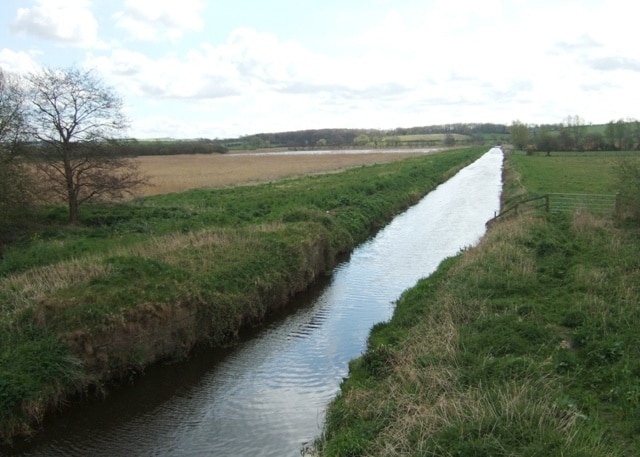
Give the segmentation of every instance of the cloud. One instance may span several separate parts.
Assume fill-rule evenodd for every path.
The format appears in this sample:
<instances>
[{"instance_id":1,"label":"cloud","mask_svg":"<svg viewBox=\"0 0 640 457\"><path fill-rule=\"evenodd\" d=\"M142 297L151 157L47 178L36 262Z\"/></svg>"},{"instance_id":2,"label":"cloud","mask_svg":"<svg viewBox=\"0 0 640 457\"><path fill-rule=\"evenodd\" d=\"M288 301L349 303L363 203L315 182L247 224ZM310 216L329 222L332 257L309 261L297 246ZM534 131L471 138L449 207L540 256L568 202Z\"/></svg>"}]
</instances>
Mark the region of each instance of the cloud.
<instances>
[{"instance_id":1,"label":"cloud","mask_svg":"<svg viewBox=\"0 0 640 457\"><path fill-rule=\"evenodd\" d=\"M415 78L398 78L398 74L416 72L399 72L397 67L392 71L381 65L379 56L373 54L353 57L332 57L312 52L294 41L282 41L275 34L259 32L248 28L241 28L232 32L224 44L205 43L181 55L169 54L156 58L152 58L142 53L122 49L114 50L108 55L90 57L84 64L91 68L96 68L104 74L110 75L112 84L123 89L136 96L147 96L158 99L209 100L242 95L255 98L259 94L281 94L287 96L316 96L318 100L351 101L376 99L385 100L395 100L408 94L416 84Z\"/></svg>"},{"instance_id":2,"label":"cloud","mask_svg":"<svg viewBox=\"0 0 640 457\"><path fill-rule=\"evenodd\" d=\"M381 99L394 99L399 96L405 94L409 89L403 85L392 82L367 86L359 88L351 87L345 85L325 83L320 83L314 84L303 81L297 81L287 85L278 91L284 94L300 95L305 94L317 95L320 94L331 94L338 97L348 99L376 98Z\"/></svg>"},{"instance_id":3,"label":"cloud","mask_svg":"<svg viewBox=\"0 0 640 457\"><path fill-rule=\"evenodd\" d=\"M40 67L37 63L32 54L22 51L14 51L10 49L4 48L0 50L0 68L13 73L22 74L38 71Z\"/></svg>"},{"instance_id":4,"label":"cloud","mask_svg":"<svg viewBox=\"0 0 640 457\"><path fill-rule=\"evenodd\" d=\"M602 47L602 44L594 39L589 35L584 34L573 40L564 41L560 41L555 44L555 48L560 51L563 52L588 51Z\"/></svg>"},{"instance_id":5,"label":"cloud","mask_svg":"<svg viewBox=\"0 0 640 457\"><path fill-rule=\"evenodd\" d=\"M84 64L101 72L132 106L145 106L144 117L166 113L185 123L180 127L169 125L165 119L154 117L144 125L144 131L171 129L195 135L199 128L207 136L301 128L355 126L384 128L405 125L488 120L508 123L516 117L532 122L556 122L575 112L593 120L605 120L609 113L632 105L621 88L632 87L640 69L633 42L628 36L629 17L623 18L625 27L608 20L606 4L598 8L580 3L543 0L539 2L492 0L489 8L484 4L438 0L431 2L397 2L374 0L375 6L350 18L350 8L322 18L326 34L319 39L311 12L308 18L311 37L300 27L289 30L287 23L301 23L294 14L283 22L258 20L262 12L251 15L235 11L230 20L202 0L167 1L125 0L112 8L121 35L154 43L150 44L124 39L113 41L113 48L91 54ZM215 25L221 23L240 26L221 38L222 29ZM192 33L204 29L202 18L208 17L206 34ZM580 21L567 21L567 17L579 17ZM243 21L233 22L239 14Z\"/></svg>"},{"instance_id":6,"label":"cloud","mask_svg":"<svg viewBox=\"0 0 640 457\"><path fill-rule=\"evenodd\" d=\"M174 41L181 38L186 31L197 31L203 29L203 21L201 17L201 13L205 6L202 0L126 0L124 11L116 12L115 17L117 26L125 30L135 39L146 41Z\"/></svg>"},{"instance_id":7,"label":"cloud","mask_svg":"<svg viewBox=\"0 0 640 457\"><path fill-rule=\"evenodd\" d=\"M13 33L34 36L44 40L57 42L63 44L81 47L89 47L97 45L98 23L89 8L89 2L85 0L37 0L36 5L30 8L18 8L16 19L10 24L10 29Z\"/></svg>"},{"instance_id":8,"label":"cloud","mask_svg":"<svg viewBox=\"0 0 640 457\"><path fill-rule=\"evenodd\" d=\"M240 93L243 88L243 82L235 67L204 50L192 51L183 57L170 55L155 59L138 52L118 49L105 56L90 56L83 64L90 68L95 68L108 77L112 84L131 95L156 99L209 99L230 96Z\"/></svg>"},{"instance_id":9,"label":"cloud","mask_svg":"<svg viewBox=\"0 0 640 457\"><path fill-rule=\"evenodd\" d=\"M625 70L635 72L640 72L640 60L623 57L604 57L592 59L589 63L589 65L593 70L608 71Z\"/></svg>"}]
</instances>

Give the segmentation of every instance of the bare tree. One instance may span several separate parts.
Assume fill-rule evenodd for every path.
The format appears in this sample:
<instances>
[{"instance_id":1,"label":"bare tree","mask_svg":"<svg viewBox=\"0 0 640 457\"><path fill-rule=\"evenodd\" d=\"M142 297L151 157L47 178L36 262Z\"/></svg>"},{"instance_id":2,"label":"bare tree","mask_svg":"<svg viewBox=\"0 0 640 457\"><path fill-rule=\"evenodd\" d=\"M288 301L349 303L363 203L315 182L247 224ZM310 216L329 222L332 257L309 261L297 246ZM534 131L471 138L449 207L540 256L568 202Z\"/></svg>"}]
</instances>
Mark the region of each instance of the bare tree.
<instances>
[{"instance_id":1,"label":"bare tree","mask_svg":"<svg viewBox=\"0 0 640 457\"><path fill-rule=\"evenodd\" d=\"M18 213L23 214L25 207L31 204L33 195L32 191L34 187L29 173L20 154L25 132L24 92L19 80L14 76L0 69L0 224L3 228L9 220L13 220Z\"/></svg>"},{"instance_id":2,"label":"bare tree","mask_svg":"<svg viewBox=\"0 0 640 457\"><path fill-rule=\"evenodd\" d=\"M89 200L122 198L145 181L130 160L116 156L113 144L129 126L123 112L123 101L91 71L84 71L74 68L59 70L46 69L28 76L30 86L29 97L31 104L29 123L33 137L37 140L37 166L47 179L50 191L68 202L69 222L76 224L79 219L79 206Z\"/></svg>"}]
</instances>

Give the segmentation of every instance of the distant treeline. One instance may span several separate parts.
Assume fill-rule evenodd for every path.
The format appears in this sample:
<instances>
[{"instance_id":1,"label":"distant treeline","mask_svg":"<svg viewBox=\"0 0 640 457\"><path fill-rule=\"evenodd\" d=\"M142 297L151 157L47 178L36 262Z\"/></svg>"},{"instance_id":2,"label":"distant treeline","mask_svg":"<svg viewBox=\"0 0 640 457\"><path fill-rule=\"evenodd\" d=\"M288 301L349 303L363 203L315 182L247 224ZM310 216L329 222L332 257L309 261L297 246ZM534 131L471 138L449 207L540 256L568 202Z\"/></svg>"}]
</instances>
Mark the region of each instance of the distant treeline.
<instances>
[{"instance_id":1,"label":"distant treeline","mask_svg":"<svg viewBox=\"0 0 640 457\"><path fill-rule=\"evenodd\" d=\"M482 145L486 141L499 141L509 136L510 127L506 125L485 123L471 124L460 124L450 124L390 129L392 130L332 128L256 134L224 139L211 139L207 138L185 139L162 138L156 139L140 139L130 138L108 141L102 144L103 147L95 150L96 154L104 154L107 149L109 153L117 156L126 157L189 154L223 154L233 150L252 150L264 148L307 149L329 148L334 149L360 147L399 147L448 146L465 144ZM24 152L37 152L42 145L35 143L23 143ZM94 149L98 146L93 144Z\"/></svg>"},{"instance_id":2,"label":"distant treeline","mask_svg":"<svg viewBox=\"0 0 640 457\"><path fill-rule=\"evenodd\" d=\"M119 155L130 156L163 155L190 154L200 154L225 153L229 151L225 145L218 141L203 138L199 139L182 140L172 139L144 140L129 139L117 141L113 143L112 147L116 149Z\"/></svg>"},{"instance_id":3,"label":"distant treeline","mask_svg":"<svg viewBox=\"0 0 640 457\"><path fill-rule=\"evenodd\" d=\"M570 116L564 124L528 125L515 120L509 128L511 142L516 148L532 153L536 151L545 152L549 154L553 151L604 151L619 150L632 151L640 149L640 121L632 119L612 121L606 124L594 125L588 124L578 116Z\"/></svg>"},{"instance_id":4,"label":"distant treeline","mask_svg":"<svg viewBox=\"0 0 640 457\"><path fill-rule=\"evenodd\" d=\"M200 138L194 139L127 139L109 142L110 153L126 157L158 155L199 154L223 154L233 150L252 150L266 148L305 149L336 149L358 147L372 148L471 145L482 145L488 142L502 143L511 142L516 148L529 151L561 151L635 150L640 148L640 122L635 120L620 120L601 125L590 125L577 116L568 118L566 123L538 125L514 121L511 125L488 123L461 123L397 128L388 130L334 128L251 134L235 138L217 139Z\"/></svg>"},{"instance_id":5,"label":"distant treeline","mask_svg":"<svg viewBox=\"0 0 640 457\"><path fill-rule=\"evenodd\" d=\"M325 147L333 148L348 147L359 143L358 138L368 137L369 141L368 146L385 146L384 139L390 137L400 137L408 135L439 134L456 134L479 138L488 135L509 135L509 129L508 125L486 123L470 124L452 124L398 128L389 130L369 129L320 129L293 131L273 133L262 133L229 140L224 140L220 142L230 149L251 149L269 147L302 148Z\"/></svg>"}]
</instances>

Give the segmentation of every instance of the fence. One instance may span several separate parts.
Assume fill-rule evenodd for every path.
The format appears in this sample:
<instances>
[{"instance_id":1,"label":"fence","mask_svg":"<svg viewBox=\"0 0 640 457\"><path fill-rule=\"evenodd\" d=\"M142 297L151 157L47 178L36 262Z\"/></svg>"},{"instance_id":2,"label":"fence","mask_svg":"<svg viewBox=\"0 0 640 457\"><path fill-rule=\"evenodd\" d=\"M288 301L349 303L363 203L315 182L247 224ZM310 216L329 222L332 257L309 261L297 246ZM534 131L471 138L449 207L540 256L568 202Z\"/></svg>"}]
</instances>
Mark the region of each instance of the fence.
<instances>
[{"instance_id":1,"label":"fence","mask_svg":"<svg viewBox=\"0 0 640 457\"><path fill-rule=\"evenodd\" d=\"M550 201L550 212L573 212L579 210L586 210L595 215L614 215L616 211L617 201L617 195L587 194L556 193L548 194Z\"/></svg>"},{"instance_id":2,"label":"fence","mask_svg":"<svg viewBox=\"0 0 640 457\"><path fill-rule=\"evenodd\" d=\"M572 212L583 209L588 211L595 215L608 216L614 216L618 210L618 195L588 194L558 193L550 193L540 196L533 197L518 202L497 214L494 217L490 222L511 213L517 214L543 208L548 212Z\"/></svg>"}]
</instances>

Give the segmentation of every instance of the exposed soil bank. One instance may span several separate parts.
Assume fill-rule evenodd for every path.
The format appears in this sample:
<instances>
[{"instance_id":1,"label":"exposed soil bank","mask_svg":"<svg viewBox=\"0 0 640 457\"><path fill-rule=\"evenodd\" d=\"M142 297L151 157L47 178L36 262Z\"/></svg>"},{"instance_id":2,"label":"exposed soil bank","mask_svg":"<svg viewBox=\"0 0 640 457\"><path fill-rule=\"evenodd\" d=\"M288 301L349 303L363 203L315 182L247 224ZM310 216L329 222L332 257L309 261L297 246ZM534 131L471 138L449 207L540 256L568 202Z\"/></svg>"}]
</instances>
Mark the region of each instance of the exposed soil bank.
<instances>
[{"instance_id":1,"label":"exposed soil bank","mask_svg":"<svg viewBox=\"0 0 640 457\"><path fill-rule=\"evenodd\" d=\"M259 325L267 315L286 306L296 294L303 291L320 276L335 266L337 257L345 253L332 250L327 236L318 236L299 249L299 256L287 277L281 277L282 281L270 283L250 299L258 302L239 313L231 315L211 315L210 304L193 297L184 301L166 304L143 304L125 312L123 316L111 325L92 332L76 332L64 334L63 339L88 369L96 382L112 381L166 358L187 356L195 345L205 343L221 346L233 344L239 333L248 326Z\"/></svg>"},{"instance_id":2,"label":"exposed soil bank","mask_svg":"<svg viewBox=\"0 0 640 457\"><path fill-rule=\"evenodd\" d=\"M3 318L0 342L6 347L0 358L0 439L31 433L47 411L54 412L68 399L128 376L162 359L186 356L195 344L230 345L244 327L260 324L268 313L287 305L292 296L308 287L319 276L334 267L339 256L348 252L399 213L486 151L479 148L436 155L403 165L358 170L312 182L291 181L278 186L255 187L237 195L231 191L214 195L197 192L165 202L154 201L155 206L131 209L159 220L144 219L144 227L169 220L173 232L150 236L128 235L112 249L99 240L97 252L61 262L63 273L74 278L68 285L45 293L35 300L23 292L24 305L13 305ZM46 264L17 275L25 276L25 282L35 282L40 275L50 274L54 267ZM230 225L191 229L197 216L204 221L221 220ZM15 293L16 278L11 288L0 289L0 294ZM53 247L75 242L67 235ZM116 217L117 228L128 227ZM49 246L38 244L38 251ZM100 216L108 222L109 214ZM299 197L307 190L310 196Z\"/></svg>"}]
</instances>

